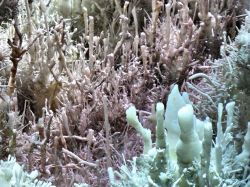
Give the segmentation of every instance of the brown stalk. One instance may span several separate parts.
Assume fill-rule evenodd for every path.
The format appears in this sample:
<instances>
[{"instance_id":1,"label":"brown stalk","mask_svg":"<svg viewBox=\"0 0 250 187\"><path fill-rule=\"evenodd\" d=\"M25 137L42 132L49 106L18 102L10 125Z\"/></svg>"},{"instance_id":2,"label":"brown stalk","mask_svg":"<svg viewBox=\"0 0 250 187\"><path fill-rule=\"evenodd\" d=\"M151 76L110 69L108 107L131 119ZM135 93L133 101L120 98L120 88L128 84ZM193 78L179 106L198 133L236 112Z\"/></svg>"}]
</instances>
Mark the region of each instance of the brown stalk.
<instances>
[{"instance_id":1,"label":"brown stalk","mask_svg":"<svg viewBox=\"0 0 250 187\"><path fill-rule=\"evenodd\" d=\"M12 50L10 56L10 60L12 61L12 65L9 79L8 83L7 92L7 93L10 97L13 93L15 88L16 76L18 65L18 64L21 60L23 56L30 48L34 43L40 36L40 34L38 34L36 38L35 38L30 42L26 48L23 48L22 45L22 34L20 33L19 26L18 28L19 23L17 18L15 18L14 26L15 30L15 36L12 42L9 38L8 41L8 43L10 46Z\"/></svg>"}]
</instances>

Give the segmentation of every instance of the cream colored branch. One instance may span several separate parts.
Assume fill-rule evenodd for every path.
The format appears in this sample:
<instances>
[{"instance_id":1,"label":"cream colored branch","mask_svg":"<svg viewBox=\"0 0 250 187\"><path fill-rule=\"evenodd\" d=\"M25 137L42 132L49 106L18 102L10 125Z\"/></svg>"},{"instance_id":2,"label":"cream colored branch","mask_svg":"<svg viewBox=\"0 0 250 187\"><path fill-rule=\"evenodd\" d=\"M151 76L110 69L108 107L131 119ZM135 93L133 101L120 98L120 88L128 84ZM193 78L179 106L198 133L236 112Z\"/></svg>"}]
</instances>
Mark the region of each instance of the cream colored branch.
<instances>
[{"instance_id":1,"label":"cream colored branch","mask_svg":"<svg viewBox=\"0 0 250 187\"><path fill-rule=\"evenodd\" d=\"M62 152L75 159L75 160L79 161L79 164L84 164L88 166L95 167L97 167L97 164L91 163L83 160L72 152L64 148L62 148Z\"/></svg>"}]
</instances>

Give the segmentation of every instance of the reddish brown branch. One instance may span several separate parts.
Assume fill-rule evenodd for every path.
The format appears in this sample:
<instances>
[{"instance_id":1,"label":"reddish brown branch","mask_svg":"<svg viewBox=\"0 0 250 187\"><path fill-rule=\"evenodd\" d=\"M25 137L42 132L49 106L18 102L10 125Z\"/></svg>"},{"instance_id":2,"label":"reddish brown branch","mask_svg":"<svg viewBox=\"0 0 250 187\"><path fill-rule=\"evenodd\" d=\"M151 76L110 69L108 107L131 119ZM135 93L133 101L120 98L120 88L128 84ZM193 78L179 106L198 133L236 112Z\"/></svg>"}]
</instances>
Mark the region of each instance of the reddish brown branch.
<instances>
[{"instance_id":1,"label":"reddish brown branch","mask_svg":"<svg viewBox=\"0 0 250 187\"><path fill-rule=\"evenodd\" d=\"M8 43L12 50L10 56L10 60L12 61L12 65L9 79L8 84L7 94L11 96L14 91L16 78L17 69L19 61L21 60L23 56L30 48L34 43L40 36L42 34L38 34L36 38L30 42L26 48L23 48L22 45L22 35L18 27L18 21L16 17L14 25L15 31L15 36L12 42L9 38L7 43Z\"/></svg>"}]
</instances>

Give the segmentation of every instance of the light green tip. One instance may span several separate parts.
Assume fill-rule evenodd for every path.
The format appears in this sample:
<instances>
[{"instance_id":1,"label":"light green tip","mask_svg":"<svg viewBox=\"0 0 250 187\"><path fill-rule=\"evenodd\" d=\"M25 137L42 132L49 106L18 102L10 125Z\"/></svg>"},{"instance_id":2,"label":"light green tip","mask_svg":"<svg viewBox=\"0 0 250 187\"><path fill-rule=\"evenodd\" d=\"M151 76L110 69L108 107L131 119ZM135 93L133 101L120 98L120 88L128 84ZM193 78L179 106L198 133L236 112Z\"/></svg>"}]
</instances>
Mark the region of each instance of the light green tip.
<instances>
[{"instance_id":1,"label":"light green tip","mask_svg":"<svg viewBox=\"0 0 250 187\"><path fill-rule=\"evenodd\" d=\"M193 108L191 104L187 104L178 111L178 115L179 123L181 130L181 131L185 133L191 130L192 128L193 130L193 122L194 118L193 113Z\"/></svg>"},{"instance_id":2,"label":"light green tip","mask_svg":"<svg viewBox=\"0 0 250 187\"><path fill-rule=\"evenodd\" d=\"M163 113L164 111L164 104L162 103L157 103L156 107L156 111L160 113Z\"/></svg>"},{"instance_id":3,"label":"light green tip","mask_svg":"<svg viewBox=\"0 0 250 187\"><path fill-rule=\"evenodd\" d=\"M134 106L130 106L126 111L126 116L127 122L131 124L132 125L136 123L138 123L138 118L136 114L136 108Z\"/></svg>"}]
</instances>

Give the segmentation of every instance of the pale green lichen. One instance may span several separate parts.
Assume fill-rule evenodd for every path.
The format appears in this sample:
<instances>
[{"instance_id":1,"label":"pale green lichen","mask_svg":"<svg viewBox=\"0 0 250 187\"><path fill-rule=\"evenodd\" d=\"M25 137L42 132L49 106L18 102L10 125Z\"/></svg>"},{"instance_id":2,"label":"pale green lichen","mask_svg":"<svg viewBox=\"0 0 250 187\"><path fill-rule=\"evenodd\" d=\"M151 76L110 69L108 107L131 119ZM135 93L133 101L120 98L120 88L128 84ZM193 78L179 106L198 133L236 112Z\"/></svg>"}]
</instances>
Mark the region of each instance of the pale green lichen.
<instances>
[{"instance_id":1,"label":"pale green lichen","mask_svg":"<svg viewBox=\"0 0 250 187\"><path fill-rule=\"evenodd\" d=\"M179 124L181 131L180 137L176 147L176 151L178 159L178 164L182 169L184 164L185 168L186 167L190 164L196 159L199 159L201 151L201 142L200 142L198 134L195 129L194 124L194 117L192 105L188 104L181 108L178 112L178 118Z\"/></svg>"},{"instance_id":2,"label":"pale green lichen","mask_svg":"<svg viewBox=\"0 0 250 187\"><path fill-rule=\"evenodd\" d=\"M151 135L151 131L148 129L143 128L143 127L139 120L137 115L136 114L136 108L133 106L131 106L126 112L126 116L128 123L132 125L143 138L144 144L144 154L148 153L148 152L152 147Z\"/></svg>"},{"instance_id":3,"label":"pale green lichen","mask_svg":"<svg viewBox=\"0 0 250 187\"><path fill-rule=\"evenodd\" d=\"M178 122L178 118L177 113L180 108L184 106L185 106L186 102L183 96L179 93L178 89L178 85L175 85L172 90L168 97L167 106L165 114L165 119L168 119L164 121L165 128L167 129L168 133L166 138L169 146L169 154L171 159L177 161L177 159L175 151L174 151L180 135L180 128Z\"/></svg>"},{"instance_id":4,"label":"pale green lichen","mask_svg":"<svg viewBox=\"0 0 250 187\"><path fill-rule=\"evenodd\" d=\"M243 186L248 184L249 176L249 169L243 166L249 165L249 144L250 124L242 147L243 151L237 157L237 152L234 143L235 139L231 136L234 118L233 116L235 103L231 102L226 105L227 119L226 128L225 132L222 127L223 105L219 103L218 110L217 132L214 147L212 138L213 134L212 128L212 124L208 118L204 121L199 120L199 127L195 125L197 121L191 104L186 104L178 109L180 105L173 105L177 97L182 98L176 86L169 95L166 112L171 105L173 111L177 112L171 116L177 116L178 121L171 125L178 125L179 128L172 126L167 133L158 131L165 131L162 127L163 120L165 124L168 118L163 119L163 112L164 107L162 103L158 103L156 106L157 127L156 134L156 146L145 152L137 158L135 157L129 165L125 164L120 167L120 171L114 171L110 167L108 171L110 179L110 183L112 187L157 186L155 187L172 186L184 187L193 186ZM126 111L128 123L138 125L133 125L136 129L141 134L143 128L137 117L135 107L131 107ZM178 131L177 142L172 148L177 157L178 163L174 158L169 156L169 135ZM202 128L204 130L203 135L199 136Z\"/></svg>"},{"instance_id":5,"label":"pale green lichen","mask_svg":"<svg viewBox=\"0 0 250 187\"><path fill-rule=\"evenodd\" d=\"M47 187L53 187L52 183L40 181L37 179L36 179L38 176L38 171L34 171L29 174L30 173L25 172L21 166L16 162L15 158L9 156L8 160L6 161L1 161L0 164L0 181L1 187Z\"/></svg>"}]
</instances>

